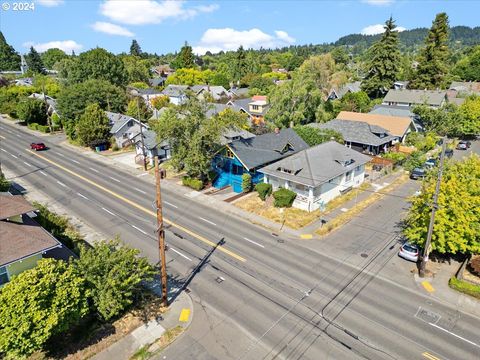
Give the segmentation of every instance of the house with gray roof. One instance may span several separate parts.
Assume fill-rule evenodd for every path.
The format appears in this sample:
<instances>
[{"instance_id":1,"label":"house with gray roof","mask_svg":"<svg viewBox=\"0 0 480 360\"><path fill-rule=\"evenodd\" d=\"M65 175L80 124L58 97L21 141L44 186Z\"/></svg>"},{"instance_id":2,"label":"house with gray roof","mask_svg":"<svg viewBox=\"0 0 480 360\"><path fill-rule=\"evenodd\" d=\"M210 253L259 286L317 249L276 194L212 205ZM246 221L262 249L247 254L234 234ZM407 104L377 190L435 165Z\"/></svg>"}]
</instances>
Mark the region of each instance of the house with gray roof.
<instances>
[{"instance_id":1,"label":"house with gray roof","mask_svg":"<svg viewBox=\"0 0 480 360\"><path fill-rule=\"evenodd\" d=\"M259 168L299 152L308 148L307 143L292 129L277 130L276 132L252 137L235 140L227 144L217 153L212 162L213 169L218 175L214 183L215 188L222 188L226 186L232 186L233 190L238 193L242 192L241 183L243 174L247 173L251 175L253 185L263 180L263 175L257 171Z\"/></svg>"},{"instance_id":2,"label":"house with gray roof","mask_svg":"<svg viewBox=\"0 0 480 360\"><path fill-rule=\"evenodd\" d=\"M340 99L345 95L348 93L353 93L361 91L361 81L358 81L354 82L350 82L338 88L333 88L330 92L328 96L328 100L333 100Z\"/></svg>"},{"instance_id":3,"label":"house with gray roof","mask_svg":"<svg viewBox=\"0 0 480 360\"><path fill-rule=\"evenodd\" d=\"M379 126L360 121L343 120L339 119L335 119L322 124L314 123L306 125L321 129L330 129L339 132L343 137L346 146L360 152L376 155L383 152L387 152L394 142L395 143L399 141L399 137L392 135L385 129Z\"/></svg>"},{"instance_id":4,"label":"house with gray roof","mask_svg":"<svg viewBox=\"0 0 480 360\"><path fill-rule=\"evenodd\" d=\"M203 85L192 85L191 89L199 99L205 99L207 92L215 102L216 101L217 101L228 98L228 92L223 86Z\"/></svg>"},{"instance_id":5,"label":"house with gray roof","mask_svg":"<svg viewBox=\"0 0 480 360\"><path fill-rule=\"evenodd\" d=\"M480 96L480 82L471 82L473 81L467 82L453 81L450 86L449 89L450 91L455 92L455 97L464 97L472 95L475 95Z\"/></svg>"},{"instance_id":6,"label":"house with gray roof","mask_svg":"<svg viewBox=\"0 0 480 360\"><path fill-rule=\"evenodd\" d=\"M264 174L264 182L272 185L272 189L285 188L297 193L293 206L310 212L324 207L329 201L353 188L360 186L364 182L365 174L365 164L371 161L370 157L353 150L334 141L331 141L306 149L281 160L272 163L258 170L259 172Z\"/></svg>"},{"instance_id":7,"label":"house with gray roof","mask_svg":"<svg viewBox=\"0 0 480 360\"><path fill-rule=\"evenodd\" d=\"M158 157L160 163L167 160L171 157L171 153L170 146L168 141L159 141L155 132L148 129L133 136L132 141L134 143L136 152L136 157L135 161L138 163L143 163L143 157L144 153L148 161L153 167L155 157ZM142 141L142 134L143 136L143 144Z\"/></svg>"},{"instance_id":8,"label":"house with gray roof","mask_svg":"<svg viewBox=\"0 0 480 360\"><path fill-rule=\"evenodd\" d=\"M166 86L164 90L160 93L163 95L169 97L171 103L175 105L179 105L184 103L187 99L187 93L190 88L188 85L173 85L171 84Z\"/></svg>"},{"instance_id":9,"label":"house with gray roof","mask_svg":"<svg viewBox=\"0 0 480 360\"><path fill-rule=\"evenodd\" d=\"M251 98L240 99L234 100L230 100L226 105L232 108L233 110L246 113L248 116L249 124L252 125L252 124L256 125L263 124L265 115L269 109L270 105L267 100L267 96L254 96Z\"/></svg>"},{"instance_id":10,"label":"house with gray roof","mask_svg":"<svg viewBox=\"0 0 480 360\"><path fill-rule=\"evenodd\" d=\"M228 96L231 98L244 98L249 96L249 88L243 88L233 87L228 90Z\"/></svg>"},{"instance_id":11,"label":"house with gray roof","mask_svg":"<svg viewBox=\"0 0 480 360\"><path fill-rule=\"evenodd\" d=\"M410 90L404 89L398 90L392 89L389 90L382 103L384 105L393 106L412 107L416 105L425 105L429 106L433 108L438 108L445 104L447 100L447 92L444 90Z\"/></svg>"},{"instance_id":12,"label":"house with gray roof","mask_svg":"<svg viewBox=\"0 0 480 360\"><path fill-rule=\"evenodd\" d=\"M404 117L410 117L415 128L416 132L424 132L424 126L419 116L412 112L410 107L398 106L392 106L377 104L373 108L369 113L382 115Z\"/></svg>"},{"instance_id":13,"label":"house with gray roof","mask_svg":"<svg viewBox=\"0 0 480 360\"><path fill-rule=\"evenodd\" d=\"M140 131L140 126L142 126L142 130L144 131L149 129L148 125L143 123L136 119L127 115L105 111L111 127L110 132L111 136L114 137L118 148L122 148L128 146L132 144L132 138L137 135Z\"/></svg>"}]
</instances>

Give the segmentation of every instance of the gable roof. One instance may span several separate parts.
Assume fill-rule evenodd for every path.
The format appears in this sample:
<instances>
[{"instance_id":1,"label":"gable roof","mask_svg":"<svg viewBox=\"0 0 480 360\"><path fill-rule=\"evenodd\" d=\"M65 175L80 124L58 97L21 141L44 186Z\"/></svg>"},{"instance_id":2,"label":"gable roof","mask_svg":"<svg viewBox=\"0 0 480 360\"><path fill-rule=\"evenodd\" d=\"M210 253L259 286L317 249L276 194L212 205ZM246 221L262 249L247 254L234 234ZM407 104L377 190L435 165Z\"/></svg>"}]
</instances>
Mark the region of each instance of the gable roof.
<instances>
[{"instance_id":1,"label":"gable roof","mask_svg":"<svg viewBox=\"0 0 480 360\"><path fill-rule=\"evenodd\" d=\"M158 141L157 136L157 135L154 131L150 130L144 130L143 133L144 144L146 149L151 150L156 148L159 147L167 146L168 145L168 141L164 140L165 141ZM141 133L138 133L131 138L135 140L135 144L141 142Z\"/></svg>"},{"instance_id":2,"label":"gable roof","mask_svg":"<svg viewBox=\"0 0 480 360\"><path fill-rule=\"evenodd\" d=\"M362 121L367 123L370 125L374 125L379 126L385 129L392 135L396 136L403 137L412 123L412 119L409 117L404 117L381 115L377 114L365 113L361 113L342 111L337 115L337 119L343 120Z\"/></svg>"},{"instance_id":3,"label":"gable roof","mask_svg":"<svg viewBox=\"0 0 480 360\"><path fill-rule=\"evenodd\" d=\"M398 138L399 137L390 135L387 130L379 126L369 124L365 122L348 120L339 120L335 119L322 124L316 123L307 124L307 126L315 127L321 129L331 129L341 133L345 141L374 146L380 146ZM374 134L377 133L382 133L387 135L382 138Z\"/></svg>"},{"instance_id":4,"label":"gable roof","mask_svg":"<svg viewBox=\"0 0 480 360\"><path fill-rule=\"evenodd\" d=\"M163 85L166 80L166 77L156 77L158 78L153 78L148 80L149 85L155 87L162 85Z\"/></svg>"},{"instance_id":5,"label":"gable roof","mask_svg":"<svg viewBox=\"0 0 480 360\"><path fill-rule=\"evenodd\" d=\"M480 82L465 82L453 81L450 86L449 89L454 90L461 93L470 94L480 94Z\"/></svg>"},{"instance_id":6,"label":"gable roof","mask_svg":"<svg viewBox=\"0 0 480 360\"><path fill-rule=\"evenodd\" d=\"M115 134L128 124L128 122L132 120L138 124L140 124L140 122L136 119L127 115L106 111L105 112L112 128L110 130L110 134ZM148 125L144 124L142 124L144 128L148 129Z\"/></svg>"},{"instance_id":7,"label":"gable roof","mask_svg":"<svg viewBox=\"0 0 480 360\"><path fill-rule=\"evenodd\" d=\"M339 100L340 99L349 92L353 92L352 93L361 91L361 81L358 81L354 82L349 82L338 88L334 88L330 93L329 97L333 95L331 94L334 93Z\"/></svg>"},{"instance_id":8,"label":"gable roof","mask_svg":"<svg viewBox=\"0 0 480 360\"><path fill-rule=\"evenodd\" d=\"M154 95L163 94L163 92L159 90L152 88L148 88L146 89L136 89L137 93L141 95Z\"/></svg>"},{"instance_id":9,"label":"gable roof","mask_svg":"<svg viewBox=\"0 0 480 360\"><path fill-rule=\"evenodd\" d=\"M316 187L334 178L370 161L370 157L342 145L334 141L330 141L325 143L306 149L284 159L275 162L258 170L259 172L308 186ZM344 165L342 163L349 160L353 160L352 164ZM282 170L282 168L292 172L290 174Z\"/></svg>"},{"instance_id":10,"label":"gable roof","mask_svg":"<svg viewBox=\"0 0 480 360\"><path fill-rule=\"evenodd\" d=\"M33 206L20 195L16 196L7 195L1 194L0 197L0 220L6 219L15 216L27 213L36 210Z\"/></svg>"},{"instance_id":11,"label":"gable roof","mask_svg":"<svg viewBox=\"0 0 480 360\"><path fill-rule=\"evenodd\" d=\"M261 135L247 139L236 140L227 145L247 169L252 169L286 157L308 148L307 143L291 128L281 130L277 133L270 133ZM289 143L292 148L282 152Z\"/></svg>"},{"instance_id":12,"label":"gable roof","mask_svg":"<svg viewBox=\"0 0 480 360\"><path fill-rule=\"evenodd\" d=\"M226 89L222 86L204 85L195 85L191 87L191 90L197 95L201 93L202 91L206 91L210 93L213 97L215 99L219 99L223 97L227 97L228 93Z\"/></svg>"},{"instance_id":13,"label":"gable roof","mask_svg":"<svg viewBox=\"0 0 480 360\"><path fill-rule=\"evenodd\" d=\"M187 85L174 85L170 84L165 87L165 88L161 93L164 95L171 97L179 97L186 94L184 93L191 88Z\"/></svg>"},{"instance_id":14,"label":"gable roof","mask_svg":"<svg viewBox=\"0 0 480 360\"><path fill-rule=\"evenodd\" d=\"M413 113L409 107L401 106L387 105L383 105L379 104L374 106L370 113L373 114L386 115L391 116L406 117L415 118L417 115Z\"/></svg>"},{"instance_id":15,"label":"gable roof","mask_svg":"<svg viewBox=\"0 0 480 360\"><path fill-rule=\"evenodd\" d=\"M236 127L229 127L224 130L221 135L220 144L225 145L239 139L247 140L256 136L248 131L243 129L240 129Z\"/></svg>"},{"instance_id":16,"label":"gable roof","mask_svg":"<svg viewBox=\"0 0 480 360\"><path fill-rule=\"evenodd\" d=\"M398 89L400 90L390 89L387 94L383 100L384 104L386 102L414 104L425 104L435 106L441 106L446 97L446 91L434 90L416 90Z\"/></svg>"}]
</instances>

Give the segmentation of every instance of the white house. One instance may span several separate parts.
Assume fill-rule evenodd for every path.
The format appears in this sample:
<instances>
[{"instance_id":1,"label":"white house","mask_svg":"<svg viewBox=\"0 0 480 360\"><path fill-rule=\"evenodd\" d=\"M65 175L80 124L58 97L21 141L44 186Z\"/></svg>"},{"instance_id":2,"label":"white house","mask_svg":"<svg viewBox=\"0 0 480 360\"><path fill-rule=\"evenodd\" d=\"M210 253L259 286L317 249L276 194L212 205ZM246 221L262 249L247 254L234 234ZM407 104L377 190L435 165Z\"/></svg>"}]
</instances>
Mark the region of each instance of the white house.
<instances>
[{"instance_id":1,"label":"white house","mask_svg":"<svg viewBox=\"0 0 480 360\"><path fill-rule=\"evenodd\" d=\"M322 207L336 197L362 184L365 176L365 166L372 158L333 141L330 141L302 151L257 170L264 175L264 182L271 184L274 190L282 187L294 191L297 195L292 206L308 211L313 211Z\"/></svg>"},{"instance_id":2,"label":"white house","mask_svg":"<svg viewBox=\"0 0 480 360\"><path fill-rule=\"evenodd\" d=\"M140 126L142 126L144 131L149 129L148 125L142 123L136 119L127 115L105 111L106 114L109 120L111 127L110 133L115 139L115 141L118 147L121 148L132 144L132 138L140 133Z\"/></svg>"},{"instance_id":3,"label":"white house","mask_svg":"<svg viewBox=\"0 0 480 360\"><path fill-rule=\"evenodd\" d=\"M191 89L190 88L190 87L186 85L167 85L163 91L162 90L161 95L168 96L171 104L177 105L184 104L182 103L186 102L187 98L186 92Z\"/></svg>"}]
</instances>

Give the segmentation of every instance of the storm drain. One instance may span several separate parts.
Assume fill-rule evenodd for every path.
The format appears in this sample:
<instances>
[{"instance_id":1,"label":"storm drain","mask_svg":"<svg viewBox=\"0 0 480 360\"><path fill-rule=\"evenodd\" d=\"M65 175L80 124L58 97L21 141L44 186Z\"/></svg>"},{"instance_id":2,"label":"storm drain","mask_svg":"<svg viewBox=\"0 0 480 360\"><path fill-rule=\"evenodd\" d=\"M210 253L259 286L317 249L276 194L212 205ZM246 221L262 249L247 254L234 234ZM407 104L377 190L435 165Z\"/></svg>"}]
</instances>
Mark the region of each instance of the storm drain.
<instances>
[{"instance_id":1,"label":"storm drain","mask_svg":"<svg viewBox=\"0 0 480 360\"><path fill-rule=\"evenodd\" d=\"M422 308L420 306L415 316L416 317L428 323L432 323L434 324L438 322L440 320L441 316L438 314Z\"/></svg>"}]
</instances>

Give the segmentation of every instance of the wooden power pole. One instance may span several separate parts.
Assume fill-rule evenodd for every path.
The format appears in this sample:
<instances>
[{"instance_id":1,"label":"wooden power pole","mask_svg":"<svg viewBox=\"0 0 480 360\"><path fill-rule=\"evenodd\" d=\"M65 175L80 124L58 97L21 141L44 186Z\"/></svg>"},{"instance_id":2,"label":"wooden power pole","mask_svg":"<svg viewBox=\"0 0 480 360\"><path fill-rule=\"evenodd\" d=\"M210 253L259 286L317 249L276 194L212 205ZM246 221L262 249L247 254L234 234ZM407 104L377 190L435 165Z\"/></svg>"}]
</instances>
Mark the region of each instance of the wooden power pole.
<instances>
[{"instance_id":1,"label":"wooden power pole","mask_svg":"<svg viewBox=\"0 0 480 360\"><path fill-rule=\"evenodd\" d=\"M442 149L440 157L439 170L437 178L435 192L433 196L432 210L428 230L421 263L419 269L419 277L425 277L426 264L428 260L430 248L431 240L433 232L434 223L436 210L438 209L438 198L443 170L445 154L447 138L443 136L442 141Z\"/></svg>"},{"instance_id":2,"label":"wooden power pole","mask_svg":"<svg viewBox=\"0 0 480 360\"><path fill-rule=\"evenodd\" d=\"M137 99L137 107L138 119L140 127L140 134L142 150L143 161L143 165L144 171L147 171L146 155L144 139L143 132L143 124L140 117L140 101L138 96Z\"/></svg>"},{"instance_id":3,"label":"wooden power pole","mask_svg":"<svg viewBox=\"0 0 480 360\"><path fill-rule=\"evenodd\" d=\"M159 249L160 267L161 273L162 301L164 306L168 306L168 301L167 278L166 267L165 244L165 235L163 222L163 218L161 196L160 173L159 169L158 156L155 156L155 167L156 189L156 198L157 220L157 226Z\"/></svg>"}]
</instances>

